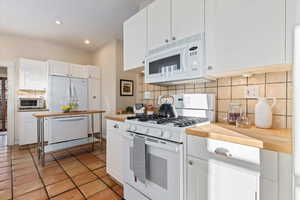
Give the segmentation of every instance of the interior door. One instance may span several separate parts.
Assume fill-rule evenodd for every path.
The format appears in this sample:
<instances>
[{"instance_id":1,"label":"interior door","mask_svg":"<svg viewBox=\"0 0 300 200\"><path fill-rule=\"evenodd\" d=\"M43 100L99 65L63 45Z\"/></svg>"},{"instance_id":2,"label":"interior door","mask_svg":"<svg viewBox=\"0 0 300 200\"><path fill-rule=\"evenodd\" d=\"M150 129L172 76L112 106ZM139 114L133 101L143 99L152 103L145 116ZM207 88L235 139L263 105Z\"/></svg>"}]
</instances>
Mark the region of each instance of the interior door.
<instances>
[{"instance_id":1,"label":"interior door","mask_svg":"<svg viewBox=\"0 0 300 200\"><path fill-rule=\"evenodd\" d=\"M101 80L99 79L90 79L88 80L89 96L89 109L92 110L100 110L101 108L101 89L100 91L101 85ZM99 114L95 114L94 117L94 124L95 132L100 132L100 118ZM91 134L91 118L89 121L89 131Z\"/></svg>"},{"instance_id":2,"label":"interior door","mask_svg":"<svg viewBox=\"0 0 300 200\"><path fill-rule=\"evenodd\" d=\"M148 6L148 48L151 49L157 48L170 42L171 32L171 0L157 0Z\"/></svg>"},{"instance_id":3,"label":"interior door","mask_svg":"<svg viewBox=\"0 0 300 200\"><path fill-rule=\"evenodd\" d=\"M194 35L199 34L204 32L204 18L205 14L203 13L205 12L204 7L204 0L172 0L172 39L174 40L178 40Z\"/></svg>"},{"instance_id":4,"label":"interior door","mask_svg":"<svg viewBox=\"0 0 300 200\"><path fill-rule=\"evenodd\" d=\"M207 64L212 67L211 74L227 71L238 70L249 67L256 67L284 63L285 47L285 1L275 0L225 0L210 0L206 2L206 14L205 18L206 22Z\"/></svg>"}]
</instances>

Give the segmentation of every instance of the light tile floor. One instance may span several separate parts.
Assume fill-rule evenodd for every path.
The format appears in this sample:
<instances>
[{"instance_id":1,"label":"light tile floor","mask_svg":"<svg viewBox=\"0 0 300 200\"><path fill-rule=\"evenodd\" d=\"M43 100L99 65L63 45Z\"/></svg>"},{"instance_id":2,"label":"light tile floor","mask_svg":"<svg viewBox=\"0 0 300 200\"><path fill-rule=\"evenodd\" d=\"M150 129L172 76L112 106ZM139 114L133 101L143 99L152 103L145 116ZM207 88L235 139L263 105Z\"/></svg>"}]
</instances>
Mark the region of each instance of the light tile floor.
<instances>
[{"instance_id":1,"label":"light tile floor","mask_svg":"<svg viewBox=\"0 0 300 200\"><path fill-rule=\"evenodd\" d=\"M0 200L8 199L25 200L44 200L48 199L55 200L79 200L83 199L94 200L121 200L123 195L123 188L108 176L106 172L106 153L102 151L98 150L90 153L90 146L83 146L57 152L46 155L46 165L43 167L38 163L36 149L34 148L20 151L18 147L12 147L2 146L0 149ZM98 146L96 149L100 149Z\"/></svg>"}]
</instances>

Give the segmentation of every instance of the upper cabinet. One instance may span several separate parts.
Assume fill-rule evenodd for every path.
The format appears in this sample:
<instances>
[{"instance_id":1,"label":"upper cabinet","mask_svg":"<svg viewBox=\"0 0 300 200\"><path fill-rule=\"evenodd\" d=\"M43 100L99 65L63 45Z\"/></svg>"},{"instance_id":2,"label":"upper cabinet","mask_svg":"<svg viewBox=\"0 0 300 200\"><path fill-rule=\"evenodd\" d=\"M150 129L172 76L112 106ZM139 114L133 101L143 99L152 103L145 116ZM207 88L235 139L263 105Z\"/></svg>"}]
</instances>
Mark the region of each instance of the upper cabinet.
<instances>
[{"instance_id":1,"label":"upper cabinet","mask_svg":"<svg viewBox=\"0 0 300 200\"><path fill-rule=\"evenodd\" d=\"M87 79L89 76L89 71L87 66L80 65L78 64L74 64L58 61L50 60L49 62L48 60L49 74L50 75L59 76L63 76L70 77Z\"/></svg>"},{"instance_id":2,"label":"upper cabinet","mask_svg":"<svg viewBox=\"0 0 300 200\"><path fill-rule=\"evenodd\" d=\"M23 59L19 59L17 71L18 75L18 79L19 83L18 86L20 90L38 90L45 91L47 88L47 66L45 62L33 60L25 59L21 58Z\"/></svg>"},{"instance_id":3,"label":"upper cabinet","mask_svg":"<svg viewBox=\"0 0 300 200\"><path fill-rule=\"evenodd\" d=\"M190 36L198 34L204 32L204 0L155 0L148 8L148 44L150 50L154 49L177 40L183 39Z\"/></svg>"},{"instance_id":4,"label":"upper cabinet","mask_svg":"<svg viewBox=\"0 0 300 200\"><path fill-rule=\"evenodd\" d=\"M148 48L150 49L154 49L169 43L171 40L171 0L157 0L148 6Z\"/></svg>"},{"instance_id":5,"label":"upper cabinet","mask_svg":"<svg viewBox=\"0 0 300 200\"><path fill-rule=\"evenodd\" d=\"M293 62L293 58L294 38L294 34L295 26L297 23L296 18L297 0L286 0L286 63L288 64L292 64Z\"/></svg>"},{"instance_id":6,"label":"upper cabinet","mask_svg":"<svg viewBox=\"0 0 300 200\"><path fill-rule=\"evenodd\" d=\"M128 70L143 66L146 54L147 44L147 8L145 8L132 17L124 23L124 28L123 26L124 34L124 71Z\"/></svg>"},{"instance_id":7,"label":"upper cabinet","mask_svg":"<svg viewBox=\"0 0 300 200\"><path fill-rule=\"evenodd\" d=\"M239 70L245 68L271 65L278 64L285 64L285 1L277 0L262 0L258 1L240 0L210 0L206 2L206 30L207 64L212 75L226 71Z\"/></svg>"},{"instance_id":8,"label":"upper cabinet","mask_svg":"<svg viewBox=\"0 0 300 200\"><path fill-rule=\"evenodd\" d=\"M65 76L69 76L70 72L70 64L68 63L58 61L50 60L49 62L48 60L49 74L50 75Z\"/></svg>"},{"instance_id":9,"label":"upper cabinet","mask_svg":"<svg viewBox=\"0 0 300 200\"><path fill-rule=\"evenodd\" d=\"M85 66L80 65L76 64L71 64L70 67L70 75L71 77L80 78L87 79L89 75L88 72L88 68Z\"/></svg>"},{"instance_id":10,"label":"upper cabinet","mask_svg":"<svg viewBox=\"0 0 300 200\"><path fill-rule=\"evenodd\" d=\"M88 77L91 79L101 79L101 68L96 66L87 66L88 68Z\"/></svg>"},{"instance_id":11,"label":"upper cabinet","mask_svg":"<svg viewBox=\"0 0 300 200\"><path fill-rule=\"evenodd\" d=\"M204 14L205 10L204 4L204 0L172 0L172 40L178 40L204 32Z\"/></svg>"}]
</instances>

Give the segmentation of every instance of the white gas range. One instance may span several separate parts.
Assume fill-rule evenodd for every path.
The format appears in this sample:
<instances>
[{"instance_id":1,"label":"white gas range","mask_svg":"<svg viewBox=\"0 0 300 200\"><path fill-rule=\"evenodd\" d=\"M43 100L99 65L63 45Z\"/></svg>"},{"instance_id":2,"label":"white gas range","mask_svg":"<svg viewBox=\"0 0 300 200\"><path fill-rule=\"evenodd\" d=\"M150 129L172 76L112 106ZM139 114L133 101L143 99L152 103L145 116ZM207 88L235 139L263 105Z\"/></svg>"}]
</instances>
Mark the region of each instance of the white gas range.
<instances>
[{"instance_id":1,"label":"white gas range","mask_svg":"<svg viewBox=\"0 0 300 200\"><path fill-rule=\"evenodd\" d=\"M209 124L215 112L214 107L214 95L198 94L191 99L189 97L177 96L176 99L180 99L190 106L194 99L198 100L202 98L202 103L197 102L198 107L189 108L185 107L180 107L178 103L175 109L182 113L187 113L183 110L189 110L189 114L193 117L187 117L181 116L168 118L154 115L125 120L126 127L126 131L123 135L124 139L123 146L124 156L123 160L124 188L124 196L126 200L184 200L184 183L185 129L197 125ZM201 107L200 104L205 104L207 107ZM193 114L197 113L198 118Z\"/></svg>"}]
</instances>

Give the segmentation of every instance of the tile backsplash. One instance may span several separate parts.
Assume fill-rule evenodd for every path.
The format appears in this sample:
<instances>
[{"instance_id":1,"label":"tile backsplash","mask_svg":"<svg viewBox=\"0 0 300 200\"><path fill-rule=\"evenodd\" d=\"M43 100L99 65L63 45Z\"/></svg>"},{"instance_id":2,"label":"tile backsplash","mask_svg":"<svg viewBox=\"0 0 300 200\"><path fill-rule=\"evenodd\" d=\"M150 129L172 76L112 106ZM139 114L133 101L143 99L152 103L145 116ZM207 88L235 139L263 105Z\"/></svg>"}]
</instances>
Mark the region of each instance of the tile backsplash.
<instances>
[{"instance_id":1,"label":"tile backsplash","mask_svg":"<svg viewBox=\"0 0 300 200\"><path fill-rule=\"evenodd\" d=\"M190 83L168 86L160 86L148 84L144 84L144 76L139 74L137 86L137 102L141 103L156 105L158 100L158 97L162 95L170 95L186 93L214 93L217 97L216 113L218 121L223 121L226 117L230 102L238 102L242 104L243 110L247 115L251 122L254 123L254 111L257 100L255 99L250 99L245 97L245 89L249 86L258 86L259 96L268 97L276 97L277 102L273 110L273 128L291 128L292 124L292 100L293 96L292 91L292 73L287 71L288 72L275 72L259 74L256 74L248 78L240 77L242 76L234 77L219 78L216 82L203 83L196 80ZM144 99L144 92L150 92L152 99Z\"/></svg>"}]
</instances>

